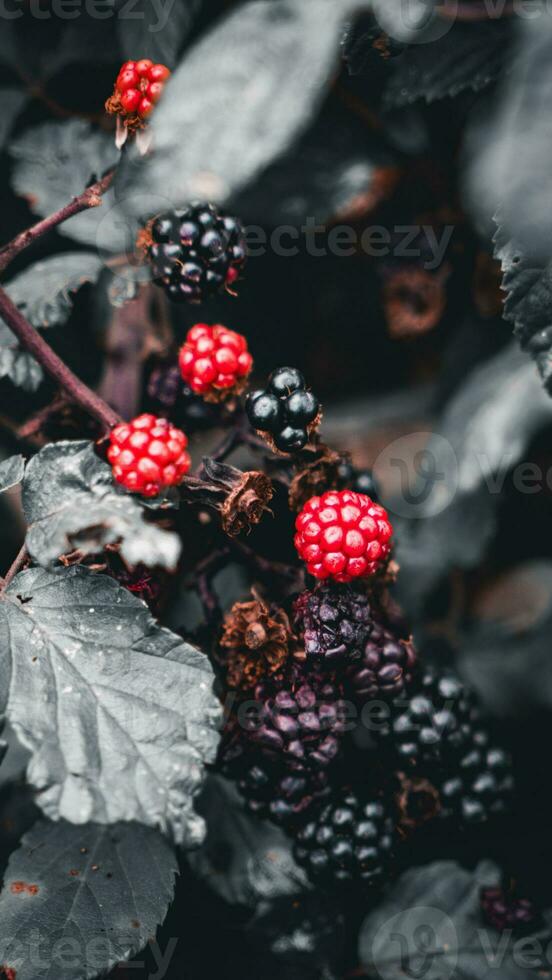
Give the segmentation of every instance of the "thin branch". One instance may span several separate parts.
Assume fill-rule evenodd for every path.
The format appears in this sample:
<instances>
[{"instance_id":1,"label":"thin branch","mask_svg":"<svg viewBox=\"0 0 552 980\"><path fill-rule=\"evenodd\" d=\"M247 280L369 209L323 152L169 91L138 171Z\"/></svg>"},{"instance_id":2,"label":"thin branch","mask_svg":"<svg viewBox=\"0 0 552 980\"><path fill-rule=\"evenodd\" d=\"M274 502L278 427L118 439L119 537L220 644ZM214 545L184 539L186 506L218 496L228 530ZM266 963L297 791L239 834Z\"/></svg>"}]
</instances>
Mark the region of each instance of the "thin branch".
<instances>
[{"instance_id":1,"label":"thin branch","mask_svg":"<svg viewBox=\"0 0 552 980\"><path fill-rule=\"evenodd\" d=\"M109 405L78 378L23 316L4 290L0 286L0 315L10 329L17 337L22 345L42 366L46 372L58 382L71 399L99 421L108 430L122 420Z\"/></svg>"},{"instance_id":2,"label":"thin branch","mask_svg":"<svg viewBox=\"0 0 552 980\"><path fill-rule=\"evenodd\" d=\"M505 17L509 17L515 14L515 4L509 0L505 0L503 8L497 15L489 6L488 0L453 0L453 2L437 4L436 11L437 15L444 19L467 22L497 21Z\"/></svg>"},{"instance_id":3,"label":"thin branch","mask_svg":"<svg viewBox=\"0 0 552 980\"><path fill-rule=\"evenodd\" d=\"M29 556L26 547L25 542L20 549L16 557L5 576L0 587L0 592L4 592L7 588L13 579L21 569L23 565Z\"/></svg>"},{"instance_id":4,"label":"thin branch","mask_svg":"<svg viewBox=\"0 0 552 980\"><path fill-rule=\"evenodd\" d=\"M75 215L102 204L102 196L111 184L115 171L111 170L100 180L91 185L67 204L56 212L40 221L15 237L12 241L0 249L0 273L4 271L7 267L19 253L32 244L40 237Z\"/></svg>"}]
</instances>

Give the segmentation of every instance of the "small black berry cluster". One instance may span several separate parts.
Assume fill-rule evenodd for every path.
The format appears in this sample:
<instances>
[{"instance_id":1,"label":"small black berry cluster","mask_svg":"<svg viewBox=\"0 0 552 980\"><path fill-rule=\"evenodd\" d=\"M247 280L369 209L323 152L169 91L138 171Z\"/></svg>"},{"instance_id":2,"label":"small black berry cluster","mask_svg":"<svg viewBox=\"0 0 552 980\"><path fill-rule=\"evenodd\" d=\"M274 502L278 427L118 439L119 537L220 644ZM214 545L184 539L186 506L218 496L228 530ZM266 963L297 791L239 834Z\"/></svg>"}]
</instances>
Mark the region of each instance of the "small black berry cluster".
<instances>
[{"instance_id":1,"label":"small black berry cluster","mask_svg":"<svg viewBox=\"0 0 552 980\"><path fill-rule=\"evenodd\" d=\"M164 288L170 300L178 302L201 302L223 289L232 287L238 278L246 259L246 246L243 228L239 220L220 211L212 204L204 202L191 204L183 210L167 212L157 217L151 225L151 241L148 246L147 255L155 283Z\"/></svg>"},{"instance_id":2,"label":"small black berry cluster","mask_svg":"<svg viewBox=\"0 0 552 980\"><path fill-rule=\"evenodd\" d=\"M320 413L319 401L313 393L307 389L304 377L296 368L284 367L276 370L270 375L266 389L260 389L252 392L247 396L246 409L249 420L253 428L269 437L277 450L283 453L289 453L301 450L308 443L310 434L316 427Z\"/></svg>"}]
</instances>

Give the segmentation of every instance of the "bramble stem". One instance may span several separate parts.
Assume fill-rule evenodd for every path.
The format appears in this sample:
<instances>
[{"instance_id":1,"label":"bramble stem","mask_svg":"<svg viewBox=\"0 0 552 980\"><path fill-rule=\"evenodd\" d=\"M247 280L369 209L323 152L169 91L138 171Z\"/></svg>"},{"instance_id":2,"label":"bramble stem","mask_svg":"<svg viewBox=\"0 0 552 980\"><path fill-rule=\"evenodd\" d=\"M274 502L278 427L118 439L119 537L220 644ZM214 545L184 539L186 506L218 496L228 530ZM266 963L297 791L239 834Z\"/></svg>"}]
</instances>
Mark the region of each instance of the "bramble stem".
<instances>
[{"instance_id":1,"label":"bramble stem","mask_svg":"<svg viewBox=\"0 0 552 980\"><path fill-rule=\"evenodd\" d=\"M506 16L512 16L515 12L514 4L508 0L506 1L502 10L497 16L490 12L486 0L472 0L468 3L463 0L458 0L458 2L447 4L446 2L438 5L436 9L437 15L445 19L467 22L497 21Z\"/></svg>"},{"instance_id":2,"label":"bramble stem","mask_svg":"<svg viewBox=\"0 0 552 980\"><path fill-rule=\"evenodd\" d=\"M109 187L113 179L115 170L111 170L98 181L91 185L66 205L51 215L43 219L19 234L10 242L0 249L0 274L6 268L19 253L32 244L40 237L75 215L84 211L102 205L102 195Z\"/></svg>"},{"instance_id":3,"label":"bramble stem","mask_svg":"<svg viewBox=\"0 0 552 980\"><path fill-rule=\"evenodd\" d=\"M95 418L108 430L122 420L119 415L111 409L109 405L78 378L23 316L4 290L0 286L0 315L10 329L17 337L24 348L34 356L48 374L56 380L74 401Z\"/></svg>"},{"instance_id":4,"label":"bramble stem","mask_svg":"<svg viewBox=\"0 0 552 980\"><path fill-rule=\"evenodd\" d=\"M7 588L13 579L21 569L28 556L28 553L24 542L17 555L1 583L0 592L4 592Z\"/></svg>"}]
</instances>

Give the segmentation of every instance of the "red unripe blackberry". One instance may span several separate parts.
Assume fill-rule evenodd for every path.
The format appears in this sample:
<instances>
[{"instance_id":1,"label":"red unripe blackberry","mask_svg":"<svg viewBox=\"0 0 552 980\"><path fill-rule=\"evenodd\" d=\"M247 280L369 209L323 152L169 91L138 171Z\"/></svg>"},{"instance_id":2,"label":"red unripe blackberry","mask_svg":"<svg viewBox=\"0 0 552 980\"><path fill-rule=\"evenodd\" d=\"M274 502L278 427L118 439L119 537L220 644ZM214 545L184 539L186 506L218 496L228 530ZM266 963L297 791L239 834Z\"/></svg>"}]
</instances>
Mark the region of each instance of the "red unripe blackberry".
<instances>
[{"instance_id":1,"label":"red unripe blackberry","mask_svg":"<svg viewBox=\"0 0 552 980\"><path fill-rule=\"evenodd\" d=\"M210 203L196 202L181 210L163 213L154 220L151 227L151 243L148 248L147 257L152 270L154 282L163 288L170 299L176 302L200 302L234 283L246 259L246 245L243 227L237 218L225 214Z\"/></svg>"},{"instance_id":2,"label":"red unripe blackberry","mask_svg":"<svg viewBox=\"0 0 552 980\"><path fill-rule=\"evenodd\" d=\"M181 483L183 478L189 471L191 464L190 457L186 449L188 442L187 436L165 419L145 413L128 423L119 423L111 432L107 457L112 467L114 479L128 490L150 498L156 496L164 490Z\"/></svg>"},{"instance_id":3,"label":"red unripe blackberry","mask_svg":"<svg viewBox=\"0 0 552 980\"><path fill-rule=\"evenodd\" d=\"M114 92L112 96L106 103L106 108L108 112L122 115L125 119L127 127L139 128L140 122L149 115L155 104L161 97L164 85L170 75L170 71L165 65L155 64L149 59L143 59L137 62L128 61L123 64L116 79Z\"/></svg>"},{"instance_id":4,"label":"red unripe blackberry","mask_svg":"<svg viewBox=\"0 0 552 980\"><path fill-rule=\"evenodd\" d=\"M211 399L218 400L231 394L239 394L245 386L246 379L252 369L253 361L247 347L246 339L238 333L218 324L212 326L200 323L191 328L179 353L179 365L183 379L195 393L203 395L207 400Z\"/></svg>"},{"instance_id":5,"label":"red unripe blackberry","mask_svg":"<svg viewBox=\"0 0 552 980\"><path fill-rule=\"evenodd\" d=\"M295 545L301 559L306 562L308 572L318 579L331 578L338 582L349 582L356 578L375 574L388 558L391 549L392 527L385 509L365 495L347 491L330 491L310 499L296 519Z\"/></svg>"}]
</instances>

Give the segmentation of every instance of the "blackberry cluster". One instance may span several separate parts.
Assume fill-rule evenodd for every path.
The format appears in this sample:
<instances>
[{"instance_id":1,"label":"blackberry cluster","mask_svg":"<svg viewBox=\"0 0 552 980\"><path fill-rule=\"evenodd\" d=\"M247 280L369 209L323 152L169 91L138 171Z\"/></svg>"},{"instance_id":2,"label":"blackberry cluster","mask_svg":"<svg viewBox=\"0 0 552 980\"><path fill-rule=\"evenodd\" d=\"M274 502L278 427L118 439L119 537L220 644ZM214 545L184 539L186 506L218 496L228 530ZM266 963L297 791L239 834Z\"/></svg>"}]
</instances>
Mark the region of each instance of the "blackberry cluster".
<instances>
[{"instance_id":1,"label":"blackberry cluster","mask_svg":"<svg viewBox=\"0 0 552 980\"><path fill-rule=\"evenodd\" d=\"M267 435L273 443L276 449L283 453L289 453L301 450L308 442L310 433L315 427L320 411L319 401L313 393L307 389L303 375L296 368L284 367L276 370L270 375L266 389L260 389L249 393L246 402L246 409L249 420L253 428Z\"/></svg>"},{"instance_id":2,"label":"blackberry cluster","mask_svg":"<svg viewBox=\"0 0 552 980\"><path fill-rule=\"evenodd\" d=\"M453 765L445 766L443 774L436 781L441 803L441 817L453 819L462 826L487 822L492 817L503 814L509 810L514 786L509 755L503 749L491 745L488 733L482 730L476 733L469 748Z\"/></svg>"},{"instance_id":3,"label":"blackberry cluster","mask_svg":"<svg viewBox=\"0 0 552 980\"><path fill-rule=\"evenodd\" d=\"M360 663L349 665L346 675L349 689L356 700L362 704L372 698L387 698L397 696L413 689L417 666L417 653L412 641L398 638L380 622L373 620L370 635L364 646Z\"/></svg>"},{"instance_id":4,"label":"blackberry cluster","mask_svg":"<svg viewBox=\"0 0 552 980\"><path fill-rule=\"evenodd\" d=\"M367 597L354 591L347 586L331 586L323 582L317 589L303 592L296 601L294 607L294 622L302 636L307 661L315 667L333 669L338 665L360 660L373 628L371 605Z\"/></svg>"},{"instance_id":5,"label":"blackberry cluster","mask_svg":"<svg viewBox=\"0 0 552 980\"><path fill-rule=\"evenodd\" d=\"M183 210L166 212L155 219L151 227L151 241L147 254L155 283L163 288L171 300L178 302L200 302L234 284L238 278L246 258L246 246L243 228L238 219L220 212L213 204L201 202L191 204Z\"/></svg>"},{"instance_id":6,"label":"blackberry cluster","mask_svg":"<svg viewBox=\"0 0 552 980\"><path fill-rule=\"evenodd\" d=\"M391 868L396 840L393 815L383 799L366 799L363 794L355 790L350 790L326 803L313 819L307 819L295 837L294 854L297 863L305 868L309 876L315 881L343 884L357 884L370 889L382 884Z\"/></svg>"}]
</instances>

